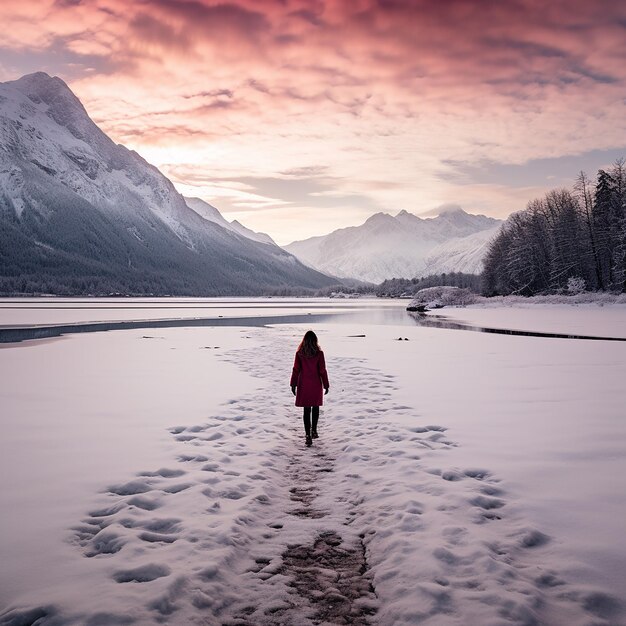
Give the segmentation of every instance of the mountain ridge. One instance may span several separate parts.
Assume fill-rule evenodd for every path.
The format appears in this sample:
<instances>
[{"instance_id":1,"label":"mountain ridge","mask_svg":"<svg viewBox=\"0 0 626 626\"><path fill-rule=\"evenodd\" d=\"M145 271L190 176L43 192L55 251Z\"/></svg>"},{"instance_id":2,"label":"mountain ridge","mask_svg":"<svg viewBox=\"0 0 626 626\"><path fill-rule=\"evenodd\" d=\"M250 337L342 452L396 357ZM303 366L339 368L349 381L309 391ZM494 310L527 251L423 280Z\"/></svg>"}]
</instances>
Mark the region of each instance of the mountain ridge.
<instances>
[{"instance_id":1,"label":"mountain ridge","mask_svg":"<svg viewBox=\"0 0 626 626\"><path fill-rule=\"evenodd\" d=\"M106 293L110 292L188 295L256 295L278 290L316 289L338 283L336 279L309 268L274 244L262 243L206 219L189 207L168 178L139 154L113 142L91 119L81 102L61 79L40 72L0 84L0 293Z\"/></svg>"},{"instance_id":2,"label":"mountain ridge","mask_svg":"<svg viewBox=\"0 0 626 626\"><path fill-rule=\"evenodd\" d=\"M502 224L501 220L468 213L460 207L447 207L439 216L423 218L403 209L394 215L384 212L378 212L367 218L361 225L342 228L325 235L313 237L288 244L284 248L312 267L343 278L357 278L377 283L389 278L412 278L429 273L440 273L448 271L479 273L488 242ZM450 248L452 258L445 258L446 244Z\"/></svg>"},{"instance_id":3,"label":"mountain ridge","mask_svg":"<svg viewBox=\"0 0 626 626\"><path fill-rule=\"evenodd\" d=\"M230 222L224 218L217 208L200 198L183 196L187 205L193 210L205 219L216 223L225 228L258 242L277 245L271 237L265 233L257 232L246 227L237 220Z\"/></svg>"}]
</instances>

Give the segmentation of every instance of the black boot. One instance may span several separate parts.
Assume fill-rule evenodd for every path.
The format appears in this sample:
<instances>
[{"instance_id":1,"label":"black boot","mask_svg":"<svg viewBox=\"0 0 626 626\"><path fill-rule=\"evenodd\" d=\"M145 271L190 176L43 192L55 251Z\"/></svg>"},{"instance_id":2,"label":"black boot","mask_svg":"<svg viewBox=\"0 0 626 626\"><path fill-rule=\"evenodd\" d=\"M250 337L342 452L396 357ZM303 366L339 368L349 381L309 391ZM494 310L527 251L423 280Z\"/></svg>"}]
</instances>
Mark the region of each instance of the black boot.
<instances>
[{"instance_id":1,"label":"black boot","mask_svg":"<svg viewBox=\"0 0 626 626\"><path fill-rule=\"evenodd\" d=\"M314 439L318 438L317 427L319 416L319 407L314 407L312 413L312 432L311 434L313 439Z\"/></svg>"},{"instance_id":2,"label":"black boot","mask_svg":"<svg viewBox=\"0 0 626 626\"><path fill-rule=\"evenodd\" d=\"M311 430L311 407L304 407L303 417L305 432L305 442L307 447L312 445Z\"/></svg>"}]
</instances>

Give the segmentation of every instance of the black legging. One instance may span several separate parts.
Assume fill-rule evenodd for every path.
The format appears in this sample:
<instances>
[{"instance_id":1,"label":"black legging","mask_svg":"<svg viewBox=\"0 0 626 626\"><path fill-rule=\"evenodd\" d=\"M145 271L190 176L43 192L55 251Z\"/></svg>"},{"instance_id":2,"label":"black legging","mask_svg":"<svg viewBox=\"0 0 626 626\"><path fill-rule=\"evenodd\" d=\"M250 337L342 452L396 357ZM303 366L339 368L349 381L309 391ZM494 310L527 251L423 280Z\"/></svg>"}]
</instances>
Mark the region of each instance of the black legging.
<instances>
[{"instance_id":1,"label":"black legging","mask_svg":"<svg viewBox=\"0 0 626 626\"><path fill-rule=\"evenodd\" d=\"M314 407L304 407L303 413L303 417L305 432L307 436L311 436L311 429L316 433L319 416L319 405ZM312 414L312 425L311 422L311 412Z\"/></svg>"}]
</instances>

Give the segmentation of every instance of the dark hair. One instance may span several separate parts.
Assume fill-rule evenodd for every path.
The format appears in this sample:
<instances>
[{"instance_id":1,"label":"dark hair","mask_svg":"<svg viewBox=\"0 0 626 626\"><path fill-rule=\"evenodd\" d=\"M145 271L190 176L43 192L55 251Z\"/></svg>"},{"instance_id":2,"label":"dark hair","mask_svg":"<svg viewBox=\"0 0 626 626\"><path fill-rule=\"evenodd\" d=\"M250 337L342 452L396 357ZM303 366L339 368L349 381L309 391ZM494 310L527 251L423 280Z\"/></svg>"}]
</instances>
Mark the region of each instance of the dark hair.
<instances>
[{"instance_id":1,"label":"dark hair","mask_svg":"<svg viewBox=\"0 0 626 626\"><path fill-rule=\"evenodd\" d=\"M305 357L310 357L315 355L319 352L321 348L320 348L316 334L312 330L308 330L305 334L298 348L298 352Z\"/></svg>"}]
</instances>

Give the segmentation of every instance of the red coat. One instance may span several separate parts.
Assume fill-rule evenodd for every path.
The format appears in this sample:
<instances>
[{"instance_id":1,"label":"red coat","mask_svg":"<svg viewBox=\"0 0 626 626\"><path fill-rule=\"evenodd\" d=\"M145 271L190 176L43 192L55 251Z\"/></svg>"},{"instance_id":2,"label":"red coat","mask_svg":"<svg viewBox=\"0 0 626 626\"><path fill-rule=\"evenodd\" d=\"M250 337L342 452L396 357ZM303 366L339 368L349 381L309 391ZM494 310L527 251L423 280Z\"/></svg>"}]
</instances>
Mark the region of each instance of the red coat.
<instances>
[{"instance_id":1,"label":"red coat","mask_svg":"<svg viewBox=\"0 0 626 626\"><path fill-rule=\"evenodd\" d=\"M296 352L290 385L297 387L295 405L299 407L306 407L321 406L323 403L323 389L329 387L329 383L325 363L324 353L320 350L314 356L308 357L303 356L300 352Z\"/></svg>"}]
</instances>

